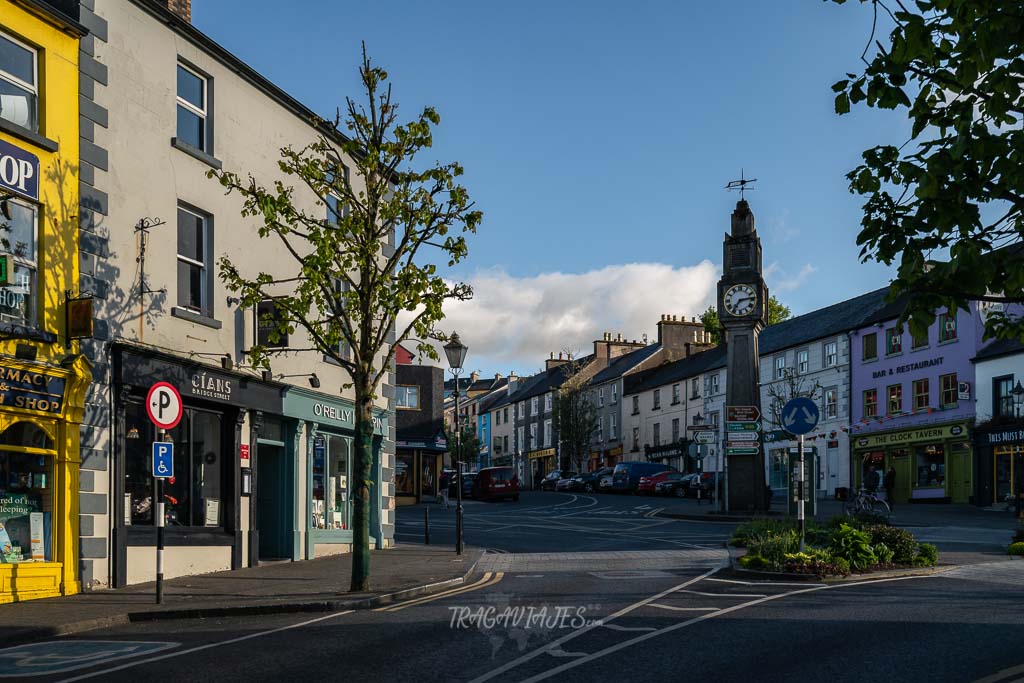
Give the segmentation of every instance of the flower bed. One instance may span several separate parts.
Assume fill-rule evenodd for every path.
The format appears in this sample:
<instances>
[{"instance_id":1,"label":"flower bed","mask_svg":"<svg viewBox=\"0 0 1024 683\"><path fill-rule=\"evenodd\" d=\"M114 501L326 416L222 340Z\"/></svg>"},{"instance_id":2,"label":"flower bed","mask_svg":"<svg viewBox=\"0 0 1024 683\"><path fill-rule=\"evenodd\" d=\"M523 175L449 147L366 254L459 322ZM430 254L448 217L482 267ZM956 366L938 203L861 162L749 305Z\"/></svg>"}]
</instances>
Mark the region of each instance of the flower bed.
<instances>
[{"instance_id":1,"label":"flower bed","mask_svg":"<svg viewBox=\"0 0 1024 683\"><path fill-rule=\"evenodd\" d=\"M852 573L937 565L938 559L937 548L931 544L918 542L910 531L888 525L877 518L833 517L824 526L807 521L804 552L799 552L799 535L795 520L755 520L737 527L732 539L732 545L747 548L747 554L739 559L739 567L755 570L824 576L846 576Z\"/></svg>"}]
</instances>

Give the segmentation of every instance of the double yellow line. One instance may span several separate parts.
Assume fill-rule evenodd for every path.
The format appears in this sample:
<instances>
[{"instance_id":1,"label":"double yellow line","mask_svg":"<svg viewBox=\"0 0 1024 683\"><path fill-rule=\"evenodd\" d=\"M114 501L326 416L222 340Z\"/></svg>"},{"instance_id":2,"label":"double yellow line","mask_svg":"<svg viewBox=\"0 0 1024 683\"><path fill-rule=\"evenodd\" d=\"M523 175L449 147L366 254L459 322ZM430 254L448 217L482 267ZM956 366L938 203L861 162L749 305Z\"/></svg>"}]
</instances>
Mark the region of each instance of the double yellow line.
<instances>
[{"instance_id":1,"label":"double yellow line","mask_svg":"<svg viewBox=\"0 0 1024 683\"><path fill-rule=\"evenodd\" d=\"M384 611L393 612L441 599L474 591L494 585L501 581L504 575L504 572L485 572L482 577L475 582L469 585L414 599L393 605L377 608L373 611Z\"/></svg>"}]
</instances>

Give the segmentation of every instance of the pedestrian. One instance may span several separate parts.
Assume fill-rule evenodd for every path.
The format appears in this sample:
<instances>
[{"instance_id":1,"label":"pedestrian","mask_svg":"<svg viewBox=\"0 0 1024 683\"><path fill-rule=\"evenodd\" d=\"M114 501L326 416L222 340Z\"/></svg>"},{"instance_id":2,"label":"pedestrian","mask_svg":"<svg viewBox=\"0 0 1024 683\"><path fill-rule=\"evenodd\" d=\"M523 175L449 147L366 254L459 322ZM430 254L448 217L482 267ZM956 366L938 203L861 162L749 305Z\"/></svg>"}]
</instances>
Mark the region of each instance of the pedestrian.
<instances>
[{"instance_id":1,"label":"pedestrian","mask_svg":"<svg viewBox=\"0 0 1024 683\"><path fill-rule=\"evenodd\" d=\"M450 478L448 472L444 471L440 477L439 486L439 503L443 505L444 509L449 509L449 488Z\"/></svg>"},{"instance_id":2,"label":"pedestrian","mask_svg":"<svg viewBox=\"0 0 1024 683\"><path fill-rule=\"evenodd\" d=\"M867 492L873 494L878 489L878 474L875 469L875 465L870 465L864 481L864 487Z\"/></svg>"},{"instance_id":3,"label":"pedestrian","mask_svg":"<svg viewBox=\"0 0 1024 683\"><path fill-rule=\"evenodd\" d=\"M896 473L894 468L891 464L884 477L884 487L886 495L886 500L889 506L890 510L894 510L894 497Z\"/></svg>"}]
</instances>

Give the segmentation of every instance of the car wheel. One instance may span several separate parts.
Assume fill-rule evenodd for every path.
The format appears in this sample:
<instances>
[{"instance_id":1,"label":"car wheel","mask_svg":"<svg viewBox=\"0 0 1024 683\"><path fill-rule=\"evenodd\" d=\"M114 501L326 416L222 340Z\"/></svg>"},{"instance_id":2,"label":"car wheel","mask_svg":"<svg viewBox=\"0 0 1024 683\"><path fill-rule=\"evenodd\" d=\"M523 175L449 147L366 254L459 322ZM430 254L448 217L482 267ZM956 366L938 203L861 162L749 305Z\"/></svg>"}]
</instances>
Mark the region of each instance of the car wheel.
<instances>
[{"instance_id":1,"label":"car wheel","mask_svg":"<svg viewBox=\"0 0 1024 683\"><path fill-rule=\"evenodd\" d=\"M584 488L585 493L593 493L594 491L594 487L591 483L587 483Z\"/></svg>"},{"instance_id":2,"label":"car wheel","mask_svg":"<svg viewBox=\"0 0 1024 683\"><path fill-rule=\"evenodd\" d=\"M678 497L684 497L685 499L686 494L685 490L682 488L676 488L675 491L675 495Z\"/></svg>"}]
</instances>

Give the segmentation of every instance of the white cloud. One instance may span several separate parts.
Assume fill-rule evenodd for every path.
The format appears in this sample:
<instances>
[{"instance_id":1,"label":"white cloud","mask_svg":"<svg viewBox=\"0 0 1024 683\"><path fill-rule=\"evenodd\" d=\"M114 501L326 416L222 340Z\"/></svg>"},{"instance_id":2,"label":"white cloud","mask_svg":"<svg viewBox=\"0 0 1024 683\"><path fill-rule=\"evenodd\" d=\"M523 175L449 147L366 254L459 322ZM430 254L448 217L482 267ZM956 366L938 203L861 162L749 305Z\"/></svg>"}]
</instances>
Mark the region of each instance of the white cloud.
<instances>
[{"instance_id":1,"label":"white cloud","mask_svg":"<svg viewBox=\"0 0 1024 683\"><path fill-rule=\"evenodd\" d=\"M581 273L546 273L530 277L516 277L499 268L478 271L467 281L474 287L474 299L464 302L451 302L445 307L446 317L439 327L446 332L457 331L469 350L465 368L506 374L512 369L521 374L538 371L551 352L572 349L584 354L592 352L592 342L608 332L639 341L646 332L651 342L656 341L657 323L662 314L696 317L714 302L720 267L706 260L694 266L680 267L657 263L635 263L609 266Z\"/></svg>"},{"instance_id":2,"label":"white cloud","mask_svg":"<svg viewBox=\"0 0 1024 683\"><path fill-rule=\"evenodd\" d=\"M817 271L817 267L807 263L795 274L784 271L777 262L773 262L764 268L763 275L772 293L794 291L804 286L812 274Z\"/></svg>"}]
</instances>

